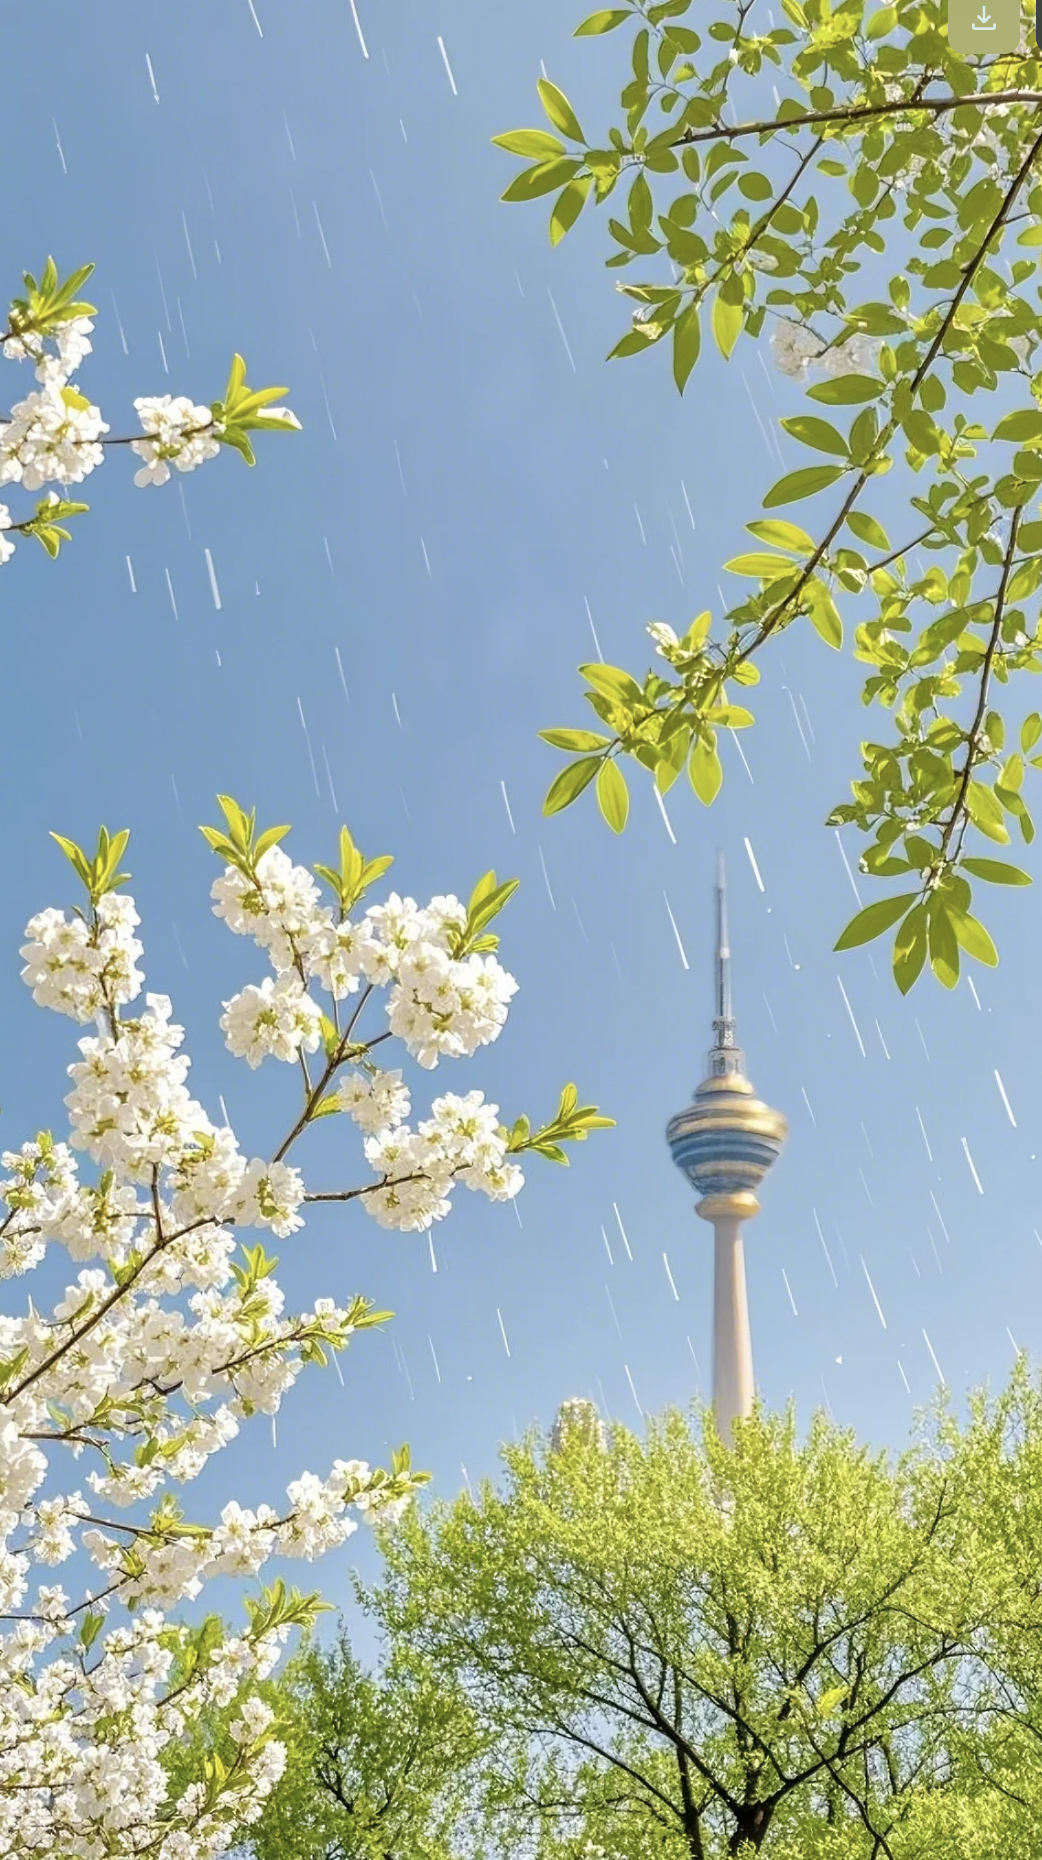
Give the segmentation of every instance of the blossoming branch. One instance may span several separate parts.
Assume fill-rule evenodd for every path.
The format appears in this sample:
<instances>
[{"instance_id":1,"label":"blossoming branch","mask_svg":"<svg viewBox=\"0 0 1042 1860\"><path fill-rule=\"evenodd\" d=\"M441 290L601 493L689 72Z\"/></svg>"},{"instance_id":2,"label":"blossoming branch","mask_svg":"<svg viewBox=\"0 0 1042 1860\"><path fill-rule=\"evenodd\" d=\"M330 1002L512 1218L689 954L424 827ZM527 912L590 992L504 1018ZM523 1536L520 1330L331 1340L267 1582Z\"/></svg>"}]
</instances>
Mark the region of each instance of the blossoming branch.
<instances>
[{"instance_id":1,"label":"blossoming branch","mask_svg":"<svg viewBox=\"0 0 1042 1860\"><path fill-rule=\"evenodd\" d=\"M359 1296L289 1314L263 1245L243 1246L244 1229L291 1240L310 1201L355 1201L384 1228L418 1232L447 1215L457 1185L506 1201L521 1190L523 1151L566 1161L563 1145L611 1123L566 1086L554 1119L534 1131L524 1116L507 1128L480 1091L441 1094L414 1125L403 1068L383 1069L373 1054L392 1038L426 1071L497 1040L518 985L498 961L491 924L517 887L486 873L465 904L449 894L422 906L399 894L362 906L392 859L365 859L344 828L336 866L294 864L282 847L286 826L258 834L254 816L222 796L223 826L202 829L223 867L211 890L216 915L263 950L271 972L225 1001L221 1024L229 1049L254 1069L271 1059L299 1072L301 1100L274 1155L250 1158L227 1122L215 1123L188 1087L190 1063L168 996L142 992L140 921L120 868L129 834L100 832L94 855L56 834L86 893L80 907L40 911L25 928L23 977L37 1002L87 1027L69 1074L67 1142L46 1131L1 1156L0 1281L24 1277L62 1249L76 1269L50 1312L43 1296L0 1310L0 1852L17 1860L60 1855L212 1860L258 1812L285 1759L255 1685L273 1669L291 1628L313 1620L320 1602L277 1581L246 1599L247 1623L238 1635L209 1620L193 1630L168 1615L217 1577L254 1578L272 1556L314 1558L345 1541L361 1518L392 1524L423 1479L402 1447L384 1470L352 1457L290 1481L283 1504L226 1502L216 1522L188 1520L172 1488L192 1481L252 1416L274 1415L301 1372L392 1315ZM311 1190L299 1152L310 1125L338 1114L359 1126L370 1177L352 1186ZM236 1703L228 1749L207 1753L188 1782L167 1760L204 1711ZM101 1578L77 1596L39 1575L76 1556Z\"/></svg>"},{"instance_id":2,"label":"blossoming branch","mask_svg":"<svg viewBox=\"0 0 1042 1860\"><path fill-rule=\"evenodd\" d=\"M63 523L90 508L64 495L102 465L107 447L126 444L142 462L134 477L139 487L166 484L173 469L187 473L218 454L222 445L236 449L249 465L255 464L251 431L300 430L300 422L288 408L275 405L287 392L286 387L249 388L242 356L234 357L223 400L197 406L188 396L141 396L133 402L144 436L112 437L99 408L69 383L90 350L96 308L77 295L94 270L84 265L63 281L50 258L39 281L25 273L26 297L14 299L0 343L7 360L32 362L39 387L12 406L9 416L0 415L0 487L13 483L32 493L56 484L61 491L48 490L31 516L16 522L8 506L0 502L0 566L12 558L16 534L35 535L53 559L71 535Z\"/></svg>"}]
</instances>

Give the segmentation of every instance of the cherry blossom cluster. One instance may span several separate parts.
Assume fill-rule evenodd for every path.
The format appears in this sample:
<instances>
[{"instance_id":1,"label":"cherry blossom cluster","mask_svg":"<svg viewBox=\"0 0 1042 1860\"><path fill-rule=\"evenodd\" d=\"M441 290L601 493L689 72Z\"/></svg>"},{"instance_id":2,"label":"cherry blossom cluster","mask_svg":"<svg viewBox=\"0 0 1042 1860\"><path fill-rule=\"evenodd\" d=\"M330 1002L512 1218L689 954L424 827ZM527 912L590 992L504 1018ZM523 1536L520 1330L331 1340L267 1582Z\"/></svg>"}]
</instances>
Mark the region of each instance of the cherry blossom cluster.
<instances>
[{"instance_id":1,"label":"cherry blossom cluster","mask_svg":"<svg viewBox=\"0 0 1042 1860\"><path fill-rule=\"evenodd\" d=\"M223 445L234 447L254 463L249 433L254 430L297 430L301 424L288 408L274 405L285 389L252 390L245 383L245 365L236 356L224 400L203 406L184 396L144 396L133 402L143 436L109 437L110 428L95 405L72 385L73 376L92 351L95 307L76 298L93 267L85 266L63 285L50 260L40 283L27 275L28 296L12 303L6 332L0 330L0 349L7 360L32 364L38 386L0 415L0 487L11 484L33 493L54 485L29 518L15 522L7 505L0 503L0 566L14 555L16 534L35 534L53 557L70 534L58 525L89 507L65 501L69 488L80 484L103 463L107 446L127 445L142 462L134 477L139 487L168 482L172 468L185 473L216 457Z\"/></svg>"},{"instance_id":2,"label":"cherry blossom cluster","mask_svg":"<svg viewBox=\"0 0 1042 1860\"><path fill-rule=\"evenodd\" d=\"M770 338L771 354L778 371L791 378L802 379L812 366L831 376L870 372L874 370L880 346L878 339L860 334L855 335L837 344L826 344L804 325L781 319L775 325Z\"/></svg>"},{"instance_id":3,"label":"cherry blossom cluster","mask_svg":"<svg viewBox=\"0 0 1042 1860\"><path fill-rule=\"evenodd\" d=\"M269 1057L293 1063L303 1077L303 1105L274 1155L250 1158L226 1120L216 1123L189 1087L190 1060L168 996L144 991L139 916L117 869L128 837L101 832L93 861L70 841L58 840L88 890L85 909L40 911L26 926L22 974L36 1001L85 1028L68 1071L66 1139L45 1132L0 1156L0 1285L69 1260L61 1296L0 1305L0 1853L13 1859L212 1860L257 1813L284 1760L255 1684L272 1668L291 1630L312 1618L317 1600L274 1583L247 1600L248 1628L223 1637L177 1625L176 1612L218 1577L255 1582L273 1558L311 1561L344 1543L361 1520L392 1524L422 1481L402 1448L386 1470L352 1458L290 1481L283 1504L226 1502L215 1522L187 1519L177 1496L254 1416L275 1416L300 1374L387 1317L359 1296L289 1312L263 1245L245 1245L250 1228L286 1241L301 1228L309 1200L359 1201L384 1228L421 1230L447 1213L454 1182L503 1201L523 1186L515 1152L575 1136L606 1121L562 1098L568 1117L532 1137L524 1118L508 1133L479 1091L441 1095L414 1125L404 1069L379 1068L370 1049L395 1036L422 1069L496 1039L516 985L492 954L485 924L511 890L487 874L468 905L444 896L423 907L398 895L359 909L366 887L390 861L363 862L344 831L342 875L318 867L335 899L275 844L283 829L255 840L252 818L222 799L231 837L204 829L225 865L212 890L215 913L266 950L273 972L223 1004L227 1045L253 1068ZM311 1191L293 1146L330 1113L354 1123L373 1178L352 1189ZM185 1782L169 1755L211 1704L236 1705L229 1745ZM362 1014L382 1005L383 1030L365 1035ZM49 1575L71 1564L79 1600Z\"/></svg>"},{"instance_id":4,"label":"cherry blossom cluster","mask_svg":"<svg viewBox=\"0 0 1042 1860\"><path fill-rule=\"evenodd\" d=\"M132 441L131 450L145 462L134 478L136 486L161 485L169 480L171 463L181 472L190 471L218 454L220 448L213 432L214 420L209 407L193 405L188 397L165 396L136 398L134 405L147 439Z\"/></svg>"},{"instance_id":5,"label":"cherry blossom cluster","mask_svg":"<svg viewBox=\"0 0 1042 1860\"><path fill-rule=\"evenodd\" d=\"M453 947L466 922L467 908L454 896L439 896L423 907L394 893L385 904L372 906L360 920L336 919L307 869L293 864L278 845L263 853L251 878L231 865L214 885L215 911L235 933L251 935L268 954L277 979L247 990L226 1005L224 1027L230 1049L256 1065L269 1053L288 1061L317 1047L319 1034L307 1003L306 984L313 979L340 1001L364 985L388 988L387 1014L390 1027L422 1067L432 1069L441 1057L469 1056L500 1033L517 985L492 954L453 955Z\"/></svg>"},{"instance_id":6,"label":"cherry blossom cluster","mask_svg":"<svg viewBox=\"0 0 1042 1860\"><path fill-rule=\"evenodd\" d=\"M41 384L64 386L93 348L89 337L95 326L91 317L74 314L52 326L45 334L29 330L19 336L10 336L4 341L3 352L6 359L17 361L31 360L34 364L36 378Z\"/></svg>"},{"instance_id":7,"label":"cherry blossom cluster","mask_svg":"<svg viewBox=\"0 0 1042 1860\"><path fill-rule=\"evenodd\" d=\"M27 490L37 490L54 481L66 486L80 482L104 461L101 436L109 431L98 409L58 381L50 382L13 406L9 420L0 424L0 484L20 484Z\"/></svg>"}]
</instances>

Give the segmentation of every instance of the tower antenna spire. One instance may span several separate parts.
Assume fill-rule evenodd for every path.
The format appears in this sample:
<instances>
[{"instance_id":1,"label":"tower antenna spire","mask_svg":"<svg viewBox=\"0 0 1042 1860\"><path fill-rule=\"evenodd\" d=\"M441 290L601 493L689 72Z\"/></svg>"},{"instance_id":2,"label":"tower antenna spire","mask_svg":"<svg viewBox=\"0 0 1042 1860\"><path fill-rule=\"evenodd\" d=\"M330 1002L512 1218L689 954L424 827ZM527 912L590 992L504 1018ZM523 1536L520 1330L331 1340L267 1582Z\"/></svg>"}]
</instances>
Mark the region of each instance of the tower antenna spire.
<instances>
[{"instance_id":1,"label":"tower antenna spire","mask_svg":"<svg viewBox=\"0 0 1042 1860\"><path fill-rule=\"evenodd\" d=\"M733 1024L730 959L727 906L726 873L724 856L721 850L717 856L716 911L717 944L716 951L716 1020L721 1023L729 1022Z\"/></svg>"},{"instance_id":2,"label":"tower antenna spire","mask_svg":"<svg viewBox=\"0 0 1042 1860\"><path fill-rule=\"evenodd\" d=\"M714 1040L708 1063L711 1074L744 1073L744 1057L738 1045L732 999L730 954L725 861L722 851L717 854L716 900L715 1003L713 1023Z\"/></svg>"}]
</instances>

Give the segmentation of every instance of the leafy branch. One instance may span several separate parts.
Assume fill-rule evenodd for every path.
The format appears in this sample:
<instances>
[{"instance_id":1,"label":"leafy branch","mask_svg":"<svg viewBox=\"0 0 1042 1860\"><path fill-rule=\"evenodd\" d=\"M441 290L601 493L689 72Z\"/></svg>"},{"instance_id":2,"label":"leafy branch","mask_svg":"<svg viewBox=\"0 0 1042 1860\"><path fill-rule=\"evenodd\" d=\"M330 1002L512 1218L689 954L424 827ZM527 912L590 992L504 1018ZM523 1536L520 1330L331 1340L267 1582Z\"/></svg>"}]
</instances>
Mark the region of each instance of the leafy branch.
<instances>
[{"instance_id":1,"label":"leafy branch","mask_svg":"<svg viewBox=\"0 0 1042 1860\"><path fill-rule=\"evenodd\" d=\"M863 744L865 776L828 818L873 836L860 864L870 877L915 872L920 890L870 906L839 939L845 949L899 923L894 965L900 987L911 986L926 960L949 987L958 974L958 950L997 961L991 938L970 914L971 878L1012 885L1031 882L1018 868L973 855L968 829L1008 844L1007 816L1029 842L1035 830L1020 791L1035 723L1026 722L1021 755L999 760L1005 728L987 693L1019 671L1042 671L1042 632L1019 605L1042 585L1042 524L1021 515L1042 487L1042 373L1033 373L1040 314L1026 292L1042 241L1042 66L1036 57L967 61L950 48L941 4L895 4L868 15L861 0L846 0L835 16L822 0L782 0L788 25L753 35L746 8L724 4L707 32L726 52L701 67L702 36L680 22L691 0L642 1L592 14L576 35L597 38L633 22L632 77L620 94L625 118L600 149L589 144L569 100L546 79L537 87L553 131L513 131L495 141L530 161L504 197L529 200L560 188L550 227L556 244L590 193L603 202L629 168L628 222L610 218L614 267L660 253L671 264L669 282L619 286L639 307L612 356L640 354L672 334L674 378L681 392L700 356L700 307L712 297L712 336L726 361L742 333L756 340L772 320L789 373L826 372L806 390L818 407L851 410L847 430L816 410L781 420L784 432L819 458L783 476L762 498L766 516L745 525L761 547L725 564L756 588L727 612L721 641L704 613L680 636L661 621L648 626L665 666L638 680L617 666L581 666L586 697L606 731L547 729L542 738L573 758L552 781L543 810L555 814L592 786L608 826L621 833L630 810L622 757L641 763L665 793L683 770L706 806L723 783L718 734L754 721L732 690L758 681L755 659L769 639L803 616L833 649L842 647L844 597L876 596L878 613L855 626L855 656L870 666L863 701L895 711L896 742ZM933 475L911 504L927 524L899 550L860 502L873 479L892 468L900 441L908 469ZM1000 419L989 439L1014 443L1013 468L981 473L977 460L989 428L948 400L1028 384L1031 398ZM850 305L846 294L866 255L885 255L897 207L919 246L890 280L888 301ZM730 91L771 64L790 81L774 120L743 116ZM780 513L841 483L842 501L816 538ZM797 152L787 177L753 171L738 141ZM920 546L955 558L910 578L906 556ZM966 725L950 713L968 676L980 700ZM813 165L829 180L829 231L808 182ZM688 188L655 215L660 178L679 173ZM1004 278L996 262L1012 226L1021 249ZM980 567L1000 568L999 589L978 593ZM919 603L930 611L917 639L902 643ZM655 133L644 120L654 104L669 120ZM720 206L729 192L740 200L726 224Z\"/></svg>"},{"instance_id":2,"label":"leafy branch","mask_svg":"<svg viewBox=\"0 0 1042 1860\"><path fill-rule=\"evenodd\" d=\"M512 1154L532 1151L567 1167L569 1159L562 1146L566 1143L584 1141L592 1130L613 1128L616 1120L600 1115L596 1106L580 1106L577 1090L572 1083L563 1088L556 1114L550 1122L533 1132L528 1117L518 1117L510 1131L507 1149Z\"/></svg>"}]
</instances>

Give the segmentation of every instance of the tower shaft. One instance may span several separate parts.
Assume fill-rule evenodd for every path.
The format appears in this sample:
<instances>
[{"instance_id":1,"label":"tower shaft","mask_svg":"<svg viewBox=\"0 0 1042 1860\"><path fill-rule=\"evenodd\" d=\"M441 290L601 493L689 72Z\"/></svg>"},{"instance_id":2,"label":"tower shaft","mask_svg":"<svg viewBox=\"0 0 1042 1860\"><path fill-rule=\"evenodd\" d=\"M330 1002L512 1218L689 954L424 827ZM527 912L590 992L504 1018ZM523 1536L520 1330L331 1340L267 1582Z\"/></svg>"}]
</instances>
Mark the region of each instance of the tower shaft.
<instances>
[{"instance_id":1,"label":"tower shaft","mask_svg":"<svg viewBox=\"0 0 1042 1860\"><path fill-rule=\"evenodd\" d=\"M755 1391L750 1320L746 1281L742 1218L749 1211L740 1207L728 1212L721 1204L711 1214L714 1236L714 1298L712 1376L712 1401L716 1428L725 1445L732 1444L733 1422L751 1415ZM740 1198L717 1197L718 1204Z\"/></svg>"}]
</instances>

